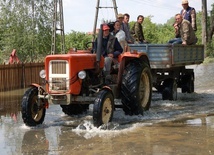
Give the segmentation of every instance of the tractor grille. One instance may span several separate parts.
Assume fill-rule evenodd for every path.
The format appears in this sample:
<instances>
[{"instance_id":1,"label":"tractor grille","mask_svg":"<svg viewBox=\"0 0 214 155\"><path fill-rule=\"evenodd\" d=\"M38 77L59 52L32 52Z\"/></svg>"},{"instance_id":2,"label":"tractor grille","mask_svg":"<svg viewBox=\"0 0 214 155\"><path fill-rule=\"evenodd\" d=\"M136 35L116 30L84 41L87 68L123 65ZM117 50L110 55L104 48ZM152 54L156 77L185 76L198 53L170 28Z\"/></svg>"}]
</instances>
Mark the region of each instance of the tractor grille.
<instances>
[{"instance_id":1,"label":"tractor grille","mask_svg":"<svg viewBox=\"0 0 214 155\"><path fill-rule=\"evenodd\" d=\"M53 74L66 74L66 63L68 62L64 61L51 61L52 73Z\"/></svg>"},{"instance_id":2,"label":"tractor grille","mask_svg":"<svg viewBox=\"0 0 214 155\"><path fill-rule=\"evenodd\" d=\"M62 60L51 60L49 64L49 90L52 91L64 91L62 92L69 90L69 68L68 61Z\"/></svg>"},{"instance_id":3,"label":"tractor grille","mask_svg":"<svg viewBox=\"0 0 214 155\"><path fill-rule=\"evenodd\" d=\"M56 90L54 91L61 90L67 90L66 85L66 78L52 78L51 86L51 90Z\"/></svg>"}]
</instances>

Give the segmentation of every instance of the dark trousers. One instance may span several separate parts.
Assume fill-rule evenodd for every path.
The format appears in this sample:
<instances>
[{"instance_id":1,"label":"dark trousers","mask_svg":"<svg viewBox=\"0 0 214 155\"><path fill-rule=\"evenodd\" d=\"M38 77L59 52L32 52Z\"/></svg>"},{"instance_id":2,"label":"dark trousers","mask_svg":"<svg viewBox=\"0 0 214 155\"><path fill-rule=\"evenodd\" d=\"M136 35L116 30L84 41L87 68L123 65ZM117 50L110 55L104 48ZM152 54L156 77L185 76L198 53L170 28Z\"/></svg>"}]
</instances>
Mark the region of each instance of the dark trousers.
<instances>
[{"instance_id":1,"label":"dark trousers","mask_svg":"<svg viewBox=\"0 0 214 155\"><path fill-rule=\"evenodd\" d=\"M175 38L170 40L169 39L168 43L175 44L182 44L182 39L180 38Z\"/></svg>"}]
</instances>

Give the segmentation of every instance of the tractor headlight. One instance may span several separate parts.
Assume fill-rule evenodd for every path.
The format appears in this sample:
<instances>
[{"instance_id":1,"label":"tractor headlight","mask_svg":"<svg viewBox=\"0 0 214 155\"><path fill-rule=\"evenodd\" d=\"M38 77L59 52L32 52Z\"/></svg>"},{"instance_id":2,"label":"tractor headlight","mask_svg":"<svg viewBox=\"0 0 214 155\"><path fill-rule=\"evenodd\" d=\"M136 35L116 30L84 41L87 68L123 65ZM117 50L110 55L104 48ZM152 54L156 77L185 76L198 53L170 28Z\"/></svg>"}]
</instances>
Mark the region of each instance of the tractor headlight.
<instances>
[{"instance_id":1,"label":"tractor headlight","mask_svg":"<svg viewBox=\"0 0 214 155\"><path fill-rule=\"evenodd\" d=\"M86 75L86 72L85 71L81 71L78 73L78 77L81 79L85 79Z\"/></svg>"},{"instance_id":2,"label":"tractor headlight","mask_svg":"<svg viewBox=\"0 0 214 155\"><path fill-rule=\"evenodd\" d=\"M45 70L41 70L39 74L41 78L45 78L46 76Z\"/></svg>"}]
</instances>

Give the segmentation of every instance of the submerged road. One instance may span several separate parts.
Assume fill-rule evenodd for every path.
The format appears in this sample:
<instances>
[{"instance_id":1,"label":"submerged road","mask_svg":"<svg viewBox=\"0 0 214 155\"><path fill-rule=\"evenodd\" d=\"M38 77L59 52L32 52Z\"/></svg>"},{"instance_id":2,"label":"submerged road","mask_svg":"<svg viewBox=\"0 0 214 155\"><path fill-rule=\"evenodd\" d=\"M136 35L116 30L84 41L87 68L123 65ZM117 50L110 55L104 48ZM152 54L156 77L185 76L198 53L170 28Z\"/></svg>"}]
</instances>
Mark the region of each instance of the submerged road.
<instances>
[{"instance_id":1,"label":"submerged road","mask_svg":"<svg viewBox=\"0 0 214 155\"><path fill-rule=\"evenodd\" d=\"M94 127L92 121L92 113L93 105L91 105L89 111L83 115L74 117L70 117L64 114L59 106L51 104L49 109L47 109L44 123L37 127L32 128L25 126L22 120L20 109L22 96L26 90L19 90L7 92L2 92L0 96L0 149L2 155L23 154L45 154L49 155L86 154L92 155L97 154L125 154L130 155L137 154L158 155L167 154L165 155L186 154L214 154L214 79L214 63L204 65L188 66L195 69L195 93L191 94L182 94L179 89L177 101L162 100L161 94L153 93L152 101L150 110L144 113L144 116L126 116L121 108L115 110L113 120L106 129L98 128Z\"/></svg>"}]
</instances>

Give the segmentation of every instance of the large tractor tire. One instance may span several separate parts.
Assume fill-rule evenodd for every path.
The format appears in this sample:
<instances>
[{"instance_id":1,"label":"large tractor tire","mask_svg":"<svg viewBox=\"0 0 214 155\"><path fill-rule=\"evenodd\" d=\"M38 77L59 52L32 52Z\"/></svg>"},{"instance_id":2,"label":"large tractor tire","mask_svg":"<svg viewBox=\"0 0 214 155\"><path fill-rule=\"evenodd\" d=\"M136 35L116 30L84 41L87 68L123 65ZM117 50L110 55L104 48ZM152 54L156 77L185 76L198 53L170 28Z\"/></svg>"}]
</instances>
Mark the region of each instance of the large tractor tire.
<instances>
[{"instance_id":1,"label":"large tractor tire","mask_svg":"<svg viewBox=\"0 0 214 155\"><path fill-rule=\"evenodd\" d=\"M98 127L102 125L103 124L108 124L108 122L111 122L113 116L114 106L114 97L112 91L108 89L104 89L100 91L94 102L93 113L93 120L94 126Z\"/></svg>"},{"instance_id":2,"label":"large tractor tire","mask_svg":"<svg viewBox=\"0 0 214 155\"><path fill-rule=\"evenodd\" d=\"M69 105L60 105L62 109L62 111L66 114L70 116L75 115L81 114L87 111L89 107L89 104L71 104Z\"/></svg>"},{"instance_id":3,"label":"large tractor tire","mask_svg":"<svg viewBox=\"0 0 214 155\"><path fill-rule=\"evenodd\" d=\"M46 109L45 106L44 100L40 99L38 99L38 88L36 87L31 87L33 88L29 88L25 93L23 97L21 107L22 105L22 116L24 123L28 126L35 126L43 123L45 116Z\"/></svg>"},{"instance_id":4,"label":"large tractor tire","mask_svg":"<svg viewBox=\"0 0 214 155\"><path fill-rule=\"evenodd\" d=\"M169 79L165 80L163 84L164 88L162 92L162 99L165 100L177 100L177 83L175 79Z\"/></svg>"},{"instance_id":5,"label":"large tractor tire","mask_svg":"<svg viewBox=\"0 0 214 155\"><path fill-rule=\"evenodd\" d=\"M143 62L141 62L138 60L132 60L126 67L124 71L123 76L121 87L121 101L123 105L123 109L126 115L135 115L142 114L143 116L143 111L145 110L149 110L151 102L152 90L152 79L151 72L150 68L147 63Z\"/></svg>"}]
</instances>

